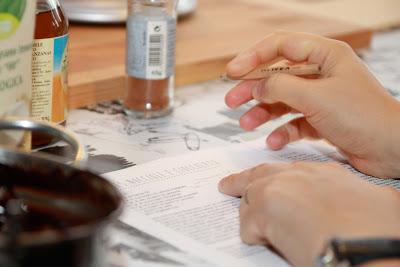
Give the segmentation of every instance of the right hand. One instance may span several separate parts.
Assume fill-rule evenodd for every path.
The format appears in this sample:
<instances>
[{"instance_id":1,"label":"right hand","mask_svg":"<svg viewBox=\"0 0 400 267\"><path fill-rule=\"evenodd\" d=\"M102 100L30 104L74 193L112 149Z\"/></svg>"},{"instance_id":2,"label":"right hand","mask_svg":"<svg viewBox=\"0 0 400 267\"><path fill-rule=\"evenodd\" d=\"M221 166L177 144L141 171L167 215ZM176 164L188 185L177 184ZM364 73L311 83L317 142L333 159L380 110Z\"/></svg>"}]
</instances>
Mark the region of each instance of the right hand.
<instances>
[{"instance_id":1,"label":"right hand","mask_svg":"<svg viewBox=\"0 0 400 267\"><path fill-rule=\"evenodd\" d=\"M226 96L226 102L229 107L235 108L253 99L257 99L260 103L243 115L240 122L242 128L250 130L270 120L291 112L300 112L305 116L295 119L275 130L267 139L268 146L272 149L280 149L289 143L303 138L326 139L338 148L348 159L349 163L362 172L379 177L400 177L400 104L386 92L348 45L342 42L310 34L298 33L278 32L270 35L250 49L240 54L227 65L227 75L233 77L242 76L261 64L266 63L280 56L295 62L319 63L323 71L321 77L317 79L307 79L285 74L275 74L264 80L258 81L243 81L233 88Z\"/></svg>"},{"instance_id":2,"label":"right hand","mask_svg":"<svg viewBox=\"0 0 400 267\"><path fill-rule=\"evenodd\" d=\"M390 187L384 187L371 184L350 172L337 163L303 162L287 163L263 164L250 169L230 175L221 180L219 184L219 190L227 195L242 197L239 213L240 221L240 234L243 241L249 244L266 245L271 245L287 259L292 265L300 267L313 266L313 262L328 241L334 237L346 239L384 237L400 238L400 192ZM400 259L396 261L393 266L400 266Z\"/></svg>"}]
</instances>

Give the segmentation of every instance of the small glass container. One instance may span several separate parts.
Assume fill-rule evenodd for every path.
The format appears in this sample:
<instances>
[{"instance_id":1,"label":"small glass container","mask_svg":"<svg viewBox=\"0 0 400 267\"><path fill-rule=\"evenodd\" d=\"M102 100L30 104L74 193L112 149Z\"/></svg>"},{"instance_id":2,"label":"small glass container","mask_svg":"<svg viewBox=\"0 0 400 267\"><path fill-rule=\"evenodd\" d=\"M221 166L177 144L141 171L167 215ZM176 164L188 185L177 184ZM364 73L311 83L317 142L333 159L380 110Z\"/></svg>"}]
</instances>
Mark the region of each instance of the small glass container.
<instances>
[{"instance_id":1,"label":"small glass container","mask_svg":"<svg viewBox=\"0 0 400 267\"><path fill-rule=\"evenodd\" d=\"M178 0L128 0L127 39L127 53L126 64L127 80L123 102L124 109L127 114L139 118L152 118L164 116L172 112L173 108L174 86L175 54L176 31L177 15L177 4Z\"/></svg>"}]
</instances>

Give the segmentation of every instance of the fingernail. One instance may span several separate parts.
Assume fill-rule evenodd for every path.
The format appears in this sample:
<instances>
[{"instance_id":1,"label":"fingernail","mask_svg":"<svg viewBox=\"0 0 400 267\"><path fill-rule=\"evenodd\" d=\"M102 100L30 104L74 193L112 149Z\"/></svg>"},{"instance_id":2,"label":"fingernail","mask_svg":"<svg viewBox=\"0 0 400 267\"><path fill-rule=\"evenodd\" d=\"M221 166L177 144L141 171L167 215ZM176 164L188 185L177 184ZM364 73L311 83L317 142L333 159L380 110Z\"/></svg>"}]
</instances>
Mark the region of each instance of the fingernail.
<instances>
[{"instance_id":1,"label":"fingernail","mask_svg":"<svg viewBox=\"0 0 400 267\"><path fill-rule=\"evenodd\" d=\"M280 137L281 136L274 135L270 135L267 140L269 147L273 150L279 149L282 145L282 141Z\"/></svg>"},{"instance_id":2,"label":"fingernail","mask_svg":"<svg viewBox=\"0 0 400 267\"><path fill-rule=\"evenodd\" d=\"M265 86L265 82L264 80L256 83L252 89L252 94L254 99L258 100L262 100L264 95L265 95L265 90L266 90Z\"/></svg>"},{"instance_id":3,"label":"fingernail","mask_svg":"<svg viewBox=\"0 0 400 267\"><path fill-rule=\"evenodd\" d=\"M229 106L231 108L236 108L241 105L240 104L243 98L241 95L237 94L232 94L228 97L230 97L230 101L227 101L231 103L227 106ZM232 103L230 102L234 102Z\"/></svg>"},{"instance_id":4,"label":"fingernail","mask_svg":"<svg viewBox=\"0 0 400 267\"><path fill-rule=\"evenodd\" d=\"M280 149L289 143L289 137L287 132L283 130L279 130L279 131L273 133L268 137L267 141L269 145L269 146L272 150L276 150Z\"/></svg>"}]
</instances>

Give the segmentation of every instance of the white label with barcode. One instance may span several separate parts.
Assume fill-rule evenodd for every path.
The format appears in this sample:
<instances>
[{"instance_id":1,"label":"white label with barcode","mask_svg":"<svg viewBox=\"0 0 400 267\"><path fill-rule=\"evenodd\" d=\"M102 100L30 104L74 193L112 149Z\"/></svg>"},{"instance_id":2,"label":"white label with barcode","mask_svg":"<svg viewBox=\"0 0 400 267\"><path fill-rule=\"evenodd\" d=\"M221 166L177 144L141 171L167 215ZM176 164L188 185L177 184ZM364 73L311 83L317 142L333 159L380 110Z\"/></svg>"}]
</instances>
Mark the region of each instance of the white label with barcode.
<instances>
[{"instance_id":1,"label":"white label with barcode","mask_svg":"<svg viewBox=\"0 0 400 267\"><path fill-rule=\"evenodd\" d=\"M143 79L164 79L173 76L175 64L175 55L176 21L174 18L167 18L164 20L150 20L147 18L140 16L128 17L127 26L127 75Z\"/></svg>"},{"instance_id":2,"label":"white label with barcode","mask_svg":"<svg viewBox=\"0 0 400 267\"><path fill-rule=\"evenodd\" d=\"M147 44L146 77L150 79L160 79L166 77L167 49L167 21L149 21L147 25Z\"/></svg>"}]
</instances>

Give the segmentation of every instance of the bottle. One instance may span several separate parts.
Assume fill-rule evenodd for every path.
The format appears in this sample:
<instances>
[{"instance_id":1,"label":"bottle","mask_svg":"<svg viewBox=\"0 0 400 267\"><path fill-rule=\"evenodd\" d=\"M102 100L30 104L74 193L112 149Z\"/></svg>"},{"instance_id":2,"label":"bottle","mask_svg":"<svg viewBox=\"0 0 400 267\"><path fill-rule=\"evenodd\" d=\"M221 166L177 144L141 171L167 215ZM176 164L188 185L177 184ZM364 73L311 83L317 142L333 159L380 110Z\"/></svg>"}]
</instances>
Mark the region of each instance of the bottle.
<instances>
[{"instance_id":1,"label":"bottle","mask_svg":"<svg viewBox=\"0 0 400 267\"><path fill-rule=\"evenodd\" d=\"M173 108L174 80L175 56L176 27L177 19L177 0L128 0L127 39L127 59L126 63L127 77L127 83L123 103L124 109L127 114L139 118L153 118L163 116L169 114Z\"/></svg>"},{"instance_id":2,"label":"bottle","mask_svg":"<svg viewBox=\"0 0 400 267\"><path fill-rule=\"evenodd\" d=\"M68 56L67 49L69 36L68 33L68 20L58 0L38 0L36 10L36 19L35 38L33 46L32 71L32 117L37 119L64 125L66 124L68 98L67 100L67 74ZM52 138L44 134L32 133L32 144L34 147L48 144L52 142Z\"/></svg>"},{"instance_id":3,"label":"bottle","mask_svg":"<svg viewBox=\"0 0 400 267\"><path fill-rule=\"evenodd\" d=\"M32 44L35 21L35 12L36 1L32 0L0 0L0 119L6 117L24 117L28 118L30 114L31 86L31 79ZM30 136L21 132L0 131L0 146L18 146L22 148L30 149Z\"/></svg>"}]
</instances>

